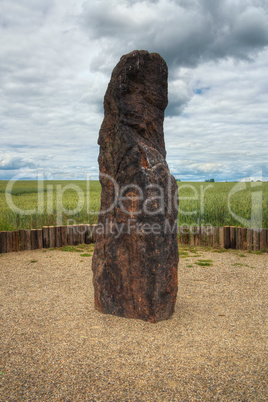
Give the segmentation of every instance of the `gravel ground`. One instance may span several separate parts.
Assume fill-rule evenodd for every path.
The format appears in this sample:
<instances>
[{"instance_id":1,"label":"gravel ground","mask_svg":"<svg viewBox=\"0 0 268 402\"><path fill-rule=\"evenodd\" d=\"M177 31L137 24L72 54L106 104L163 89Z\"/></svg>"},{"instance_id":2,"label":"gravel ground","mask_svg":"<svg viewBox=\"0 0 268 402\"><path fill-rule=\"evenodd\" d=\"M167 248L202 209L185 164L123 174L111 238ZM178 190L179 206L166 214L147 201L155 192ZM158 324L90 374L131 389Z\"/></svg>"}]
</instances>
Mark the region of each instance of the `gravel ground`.
<instances>
[{"instance_id":1,"label":"gravel ground","mask_svg":"<svg viewBox=\"0 0 268 402\"><path fill-rule=\"evenodd\" d=\"M0 401L193 401L197 400L240 401L268 401L266 382L266 337L267 281L268 254L258 255L233 251L221 253L199 249L193 250L183 248L179 266L179 289L175 314L169 320L155 324L101 314L94 310L91 265L91 257L81 256L82 252L65 252L58 250L25 251L0 256L1 278L1 358L0 377L2 385Z\"/></svg>"}]
</instances>

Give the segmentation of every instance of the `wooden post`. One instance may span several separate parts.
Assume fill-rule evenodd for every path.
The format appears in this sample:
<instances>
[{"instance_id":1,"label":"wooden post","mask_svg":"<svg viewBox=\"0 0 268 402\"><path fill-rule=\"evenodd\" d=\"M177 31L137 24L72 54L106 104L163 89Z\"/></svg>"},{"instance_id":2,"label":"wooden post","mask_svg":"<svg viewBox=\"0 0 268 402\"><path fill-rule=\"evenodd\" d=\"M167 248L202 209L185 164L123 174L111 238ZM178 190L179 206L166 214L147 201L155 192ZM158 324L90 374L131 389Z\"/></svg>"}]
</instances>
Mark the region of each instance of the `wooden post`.
<instances>
[{"instance_id":1,"label":"wooden post","mask_svg":"<svg viewBox=\"0 0 268 402\"><path fill-rule=\"evenodd\" d=\"M247 250L247 228L241 228L241 237L240 246L242 250Z\"/></svg>"},{"instance_id":2,"label":"wooden post","mask_svg":"<svg viewBox=\"0 0 268 402\"><path fill-rule=\"evenodd\" d=\"M31 250L31 231L32 230L28 229L24 231L24 246L25 250Z\"/></svg>"},{"instance_id":3,"label":"wooden post","mask_svg":"<svg viewBox=\"0 0 268 402\"><path fill-rule=\"evenodd\" d=\"M239 250L241 249L241 227L237 227L236 232L236 249Z\"/></svg>"},{"instance_id":4,"label":"wooden post","mask_svg":"<svg viewBox=\"0 0 268 402\"><path fill-rule=\"evenodd\" d=\"M24 235L24 231L25 230L21 229L19 231L19 250L21 251L25 249L24 247L25 247Z\"/></svg>"},{"instance_id":5,"label":"wooden post","mask_svg":"<svg viewBox=\"0 0 268 402\"><path fill-rule=\"evenodd\" d=\"M268 229L261 229L260 234L260 250L262 251L267 249L267 233Z\"/></svg>"},{"instance_id":6,"label":"wooden post","mask_svg":"<svg viewBox=\"0 0 268 402\"><path fill-rule=\"evenodd\" d=\"M184 234L184 226L180 226L180 242L181 244L185 244L184 241L185 241Z\"/></svg>"},{"instance_id":7,"label":"wooden post","mask_svg":"<svg viewBox=\"0 0 268 402\"><path fill-rule=\"evenodd\" d=\"M189 244L189 227L185 225L183 226L182 227L182 243L185 244Z\"/></svg>"},{"instance_id":8,"label":"wooden post","mask_svg":"<svg viewBox=\"0 0 268 402\"><path fill-rule=\"evenodd\" d=\"M253 230L248 228L247 229L247 248L248 250L252 250L253 248Z\"/></svg>"},{"instance_id":9,"label":"wooden post","mask_svg":"<svg viewBox=\"0 0 268 402\"><path fill-rule=\"evenodd\" d=\"M82 224L78 225L79 241L80 244L84 244L85 242L85 241L86 225Z\"/></svg>"},{"instance_id":10,"label":"wooden post","mask_svg":"<svg viewBox=\"0 0 268 402\"><path fill-rule=\"evenodd\" d=\"M63 247L67 245L67 226L61 226L61 247Z\"/></svg>"},{"instance_id":11,"label":"wooden post","mask_svg":"<svg viewBox=\"0 0 268 402\"><path fill-rule=\"evenodd\" d=\"M49 235L49 248L54 248L55 246L55 228L54 226L50 226L48 227Z\"/></svg>"},{"instance_id":12,"label":"wooden post","mask_svg":"<svg viewBox=\"0 0 268 402\"><path fill-rule=\"evenodd\" d=\"M206 245L206 241L205 232L204 226L200 226L200 246L202 246Z\"/></svg>"},{"instance_id":13,"label":"wooden post","mask_svg":"<svg viewBox=\"0 0 268 402\"><path fill-rule=\"evenodd\" d=\"M68 245L72 245L74 244L73 241L73 226L69 225L67 227L67 243Z\"/></svg>"},{"instance_id":14,"label":"wooden post","mask_svg":"<svg viewBox=\"0 0 268 402\"><path fill-rule=\"evenodd\" d=\"M93 225L91 226L92 228L92 242L95 243L97 238L97 229L98 225Z\"/></svg>"},{"instance_id":15,"label":"wooden post","mask_svg":"<svg viewBox=\"0 0 268 402\"><path fill-rule=\"evenodd\" d=\"M219 242L220 248L224 248L224 227L219 227Z\"/></svg>"},{"instance_id":16,"label":"wooden post","mask_svg":"<svg viewBox=\"0 0 268 402\"><path fill-rule=\"evenodd\" d=\"M206 246L207 244L207 226L201 226L201 244L202 246Z\"/></svg>"},{"instance_id":17,"label":"wooden post","mask_svg":"<svg viewBox=\"0 0 268 402\"><path fill-rule=\"evenodd\" d=\"M80 235L78 227L78 225L73 225L73 245L75 245L75 246L79 244L80 242Z\"/></svg>"},{"instance_id":18,"label":"wooden post","mask_svg":"<svg viewBox=\"0 0 268 402\"><path fill-rule=\"evenodd\" d=\"M76 226L75 233L75 241L77 245L81 243L80 239L81 241L80 229L80 225L74 225Z\"/></svg>"},{"instance_id":19,"label":"wooden post","mask_svg":"<svg viewBox=\"0 0 268 402\"><path fill-rule=\"evenodd\" d=\"M31 250L36 250L37 248L37 238L36 229L31 229L31 235L30 233L31 239Z\"/></svg>"},{"instance_id":20,"label":"wooden post","mask_svg":"<svg viewBox=\"0 0 268 402\"><path fill-rule=\"evenodd\" d=\"M7 232L2 231L1 233L0 231L0 252L3 253L7 253Z\"/></svg>"},{"instance_id":21,"label":"wooden post","mask_svg":"<svg viewBox=\"0 0 268 402\"><path fill-rule=\"evenodd\" d=\"M12 231L7 231L7 253L11 252L13 251L12 236Z\"/></svg>"},{"instance_id":22,"label":"wooden post","mask_svg":"<svg viewBox=\"0 0 268 402\"><path fill-rule=\"evenodd\" d=\"M12 232L12 239L13 247L13 251L19 251L20 247L19 236L19 232L18 230L14 230L14 232Z\"/></svg>"},{"instance_id":23,"label":"wooden post","mask_svg":"<svg viewBox=\"0 0 268 402\"><path fill-rule=\"evenodd\" d=\"M12 245L13 243L12 251L17 252L19 251L19 231L13 231L12 234Z\"/></svg>"},{"instance_id":24,"label":"wooden post","mask_svg":"<svg viewBox=\"0 0 268 402\"><path fill-rule=\"evenodd\" d=\"M179 240L179 244L182 244L182 235L183 237L182 233L183 229L182 230L183 226L178 226L178 232ZM93 225L92 226L93 228Z\"/></svg>"},{"instance_id":25,"label":"wooden post","mask_svg":"<svg viewBox=\"0 0 268 402\"><path fill-rule=\"evenodd\" d=\"M213 227L211 226L206 226L207 239L207 243L208 247L212 247L213 245Z\"/></svg>"},{"instance_id":26,"label":"wooden post","mask_svg":"<svg viewBox=\"0 0 268 402\"><path fill-rule=\"evenodd\" d=\"M224 247L225 249L229 249L230 247L230 228L229 226L225 226L224 229Z\"/></svg>"},{"instance_id":27,"label":"wooden post","mask_svg":"<svg viewBox=\"0 0 268 402\"><path fill-rule=\"evenodd\" d=\"M36 231L37 245L37 249L42 249L43 247L43 233L42 229L37 229Z\"/></svg>"},{"instance_id":28,"label":"wooden post","mask_svg":"<svg viewBox=\"0 0 268 402\"><path fill-rule=\"evenodd\" d=\"M213 227L213 246L214 248L218 248L219 246L219 228L217 227Z\"/></svg>"},{"instance_id":29,"label":"wooden post","mask_svg":"<svg viewBox=\"0 0 268 402\"><path fill-rule=\"evenodd\" d=\"M61 226L56 226L55 229L55 245L58 249L59 248L62 246L61 237Z\"/></svg>"},{"instance_id":30,"label":"wooden post","mask_svg":"<svg viewBox=\"0 0 268 402\"><path fill-rule=\"evenodd\" d=\"M49 228L48 226L44 226L43 228L42 226L43 242L43 247L45 248L49 248Z\"/></svg>"},{"instance_id":31,"label":"wooden post","mask_svg":"<svg viewBox=\"0 0 268 402\"><path fill-rule=\"evenodd\" d=\"M197 227L195 226L191 226L190 229L190 244L191 246L195 246L195 240Z\"/></svg>"},{"instance_id":32,"label":"wooden post","mask_svg":"<svg viewBox=\"0 0 268 402\"><path fill-rule=\"evenodd\" d=\"M196 246L201 246L201 228L199 225L196 230L195 243Z\"/></svg>"},{"instance_id":33,"label":"wooden post","mask_svg":"<svg viewBox=\"0 0 268 402\"><path fill-rule=\"evenodd\" d=\"M86 244L88 244L92 243L92 230L91 225L87 224L89 225L86 225L85 241Z\"/></svg>"},{"instance_id":34,"label":"wooden post","mask_svg":"<svg viewBox=\"0 0 268 402\"><path fill-rule=\"evenodd\" d=\"M253 247L254 251L259 251L260 249L260 233L259 229L255 229L254 231L253 229Z\"/></svg>"},{"instance_id":35,"label":"wooden post","mask_svg":"<svg viewBox=\"0 0 268 402\"><path fill-rule=\"evenodd\" d=\"M230 248L235 249L236 247L236 228L235 226L231 226L230 229Z\"/></svg>"}]
</instances>

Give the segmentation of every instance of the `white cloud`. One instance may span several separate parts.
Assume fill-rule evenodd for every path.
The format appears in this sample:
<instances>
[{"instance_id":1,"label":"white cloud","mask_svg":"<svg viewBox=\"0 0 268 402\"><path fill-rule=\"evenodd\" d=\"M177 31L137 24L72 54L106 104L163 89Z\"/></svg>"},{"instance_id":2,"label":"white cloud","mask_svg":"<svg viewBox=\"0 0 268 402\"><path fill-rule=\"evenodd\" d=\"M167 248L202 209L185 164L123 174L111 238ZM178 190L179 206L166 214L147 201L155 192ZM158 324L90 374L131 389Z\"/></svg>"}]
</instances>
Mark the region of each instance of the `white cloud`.
<instances>
[{"instance_id":1,"label":"white cloud","mask_svg":"<svg viewBox=\"0 0 268 402\"><path fill-rule=\"evenodd\" d=\"M4 154L0 154L0 170L16 170L27 167L34 168L36 167L36 165L31 159L27 159L19 157L19 156L6 153L2 153Z\"/></svg>"}]
</instances>

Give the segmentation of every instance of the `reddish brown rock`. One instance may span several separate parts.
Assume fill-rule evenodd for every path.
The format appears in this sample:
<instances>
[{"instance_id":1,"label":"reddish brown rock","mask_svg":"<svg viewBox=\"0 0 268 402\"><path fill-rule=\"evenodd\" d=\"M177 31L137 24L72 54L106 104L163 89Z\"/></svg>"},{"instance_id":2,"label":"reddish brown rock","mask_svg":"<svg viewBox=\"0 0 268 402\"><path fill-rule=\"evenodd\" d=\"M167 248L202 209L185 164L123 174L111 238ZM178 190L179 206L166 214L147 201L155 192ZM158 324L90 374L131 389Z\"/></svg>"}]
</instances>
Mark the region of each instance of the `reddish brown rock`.
<instances>
[{"instance_id":1,"label":"reddish brown rock","mask_svg":"<svg viewBox=\"0 0 268 402\"><path fill-rule=\"evenodd\" d=\"M102 187L100 216L97 231L97 239L92 263L95 298L95 306L99 311L125 317L142 319L151 322L155 322L169 318L174 311L177 291L177 274L178 256L177 233L177 187L175 179L171 176L165 159L166 155L163 130L164 111L167 105L167 65L159 54L142 51L135 51L122 57L114 70L104 98L104 118L99 135L100 154L99 155L100 179Z\"/></svg>"}]
</instances>

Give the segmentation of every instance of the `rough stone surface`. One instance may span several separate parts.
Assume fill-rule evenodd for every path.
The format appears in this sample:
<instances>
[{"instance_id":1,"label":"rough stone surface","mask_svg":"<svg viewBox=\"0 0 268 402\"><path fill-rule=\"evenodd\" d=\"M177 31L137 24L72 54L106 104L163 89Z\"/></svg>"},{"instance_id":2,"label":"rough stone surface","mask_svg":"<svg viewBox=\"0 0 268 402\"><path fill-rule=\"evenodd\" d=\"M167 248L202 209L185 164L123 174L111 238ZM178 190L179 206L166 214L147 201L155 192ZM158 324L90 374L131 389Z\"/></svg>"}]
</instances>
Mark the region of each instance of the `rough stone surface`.
<instances>
[{"instance_id":1,"label":"rough stone surface","mask_svg":"<svg viewBox=\"0 0 268 402\"><path fill-rule=\"evenodd\" d=\"M167 65L159 54L142 51L134 51L122 57L114 69L104 100L104 118L99 135L100 152L99 156L100 178L102 187L101 204L97 237L92 266L95 304L96 309L104 313L155 322L169 318L173 314L177 291L178 246L177 241L177 183L170 173L165 159L166 155L163 130L164 111L167 105Z\"/></svg>"}]
</instances>

